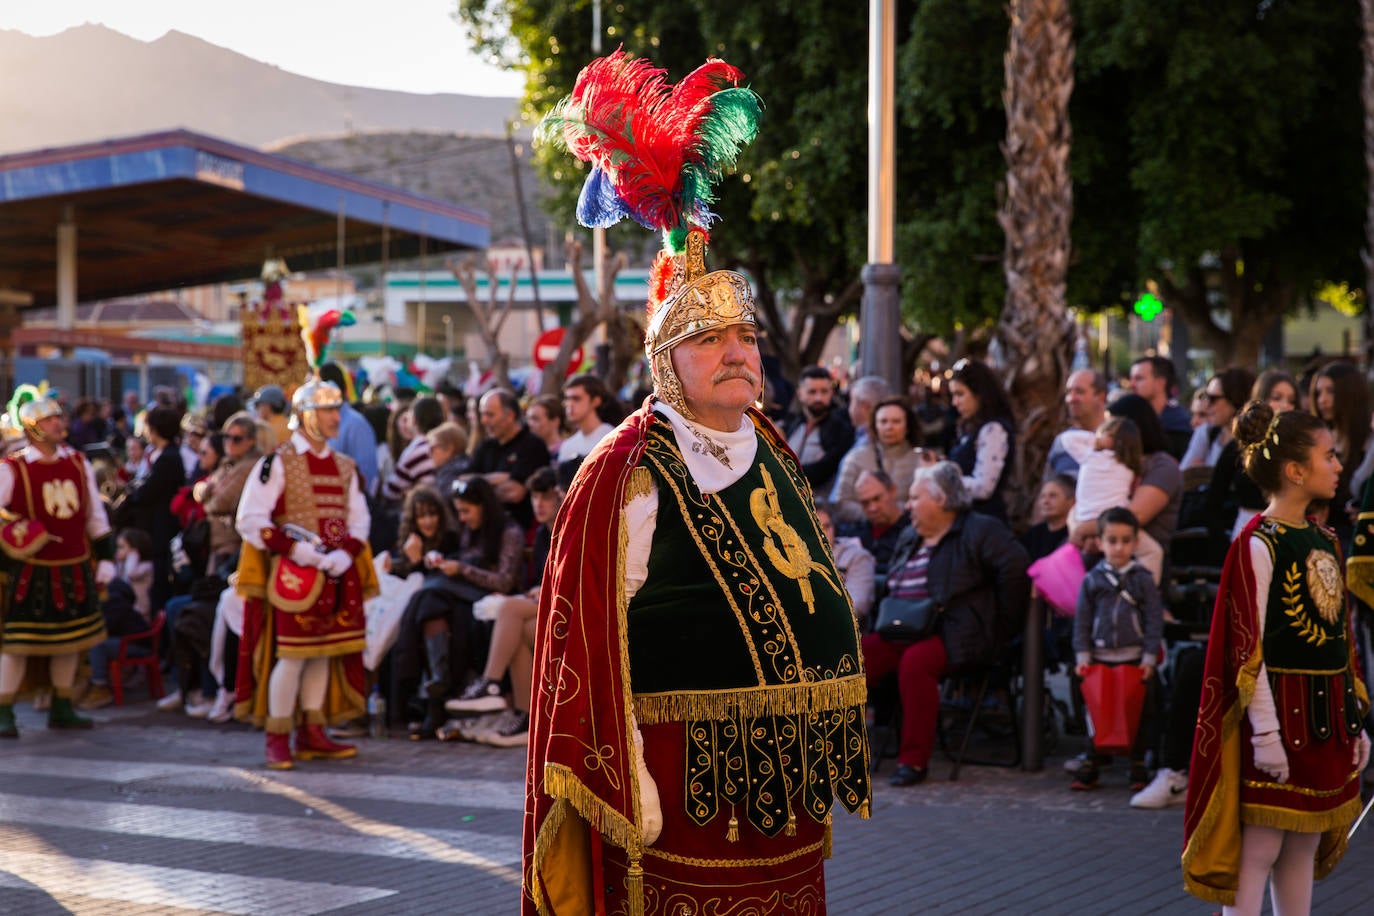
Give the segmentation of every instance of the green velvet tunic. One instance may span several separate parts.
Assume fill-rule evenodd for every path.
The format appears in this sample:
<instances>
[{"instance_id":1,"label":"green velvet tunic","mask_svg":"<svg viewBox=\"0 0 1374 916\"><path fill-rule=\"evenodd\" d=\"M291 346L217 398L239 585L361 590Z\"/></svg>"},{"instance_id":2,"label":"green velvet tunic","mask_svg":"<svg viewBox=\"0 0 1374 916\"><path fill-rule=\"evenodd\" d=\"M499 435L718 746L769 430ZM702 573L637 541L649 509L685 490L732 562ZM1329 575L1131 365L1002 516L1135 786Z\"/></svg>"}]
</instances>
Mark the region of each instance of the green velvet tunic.
<instances>
[{"instance_id":1,"label":"green velvet tunic","mask_svg":"<svg viewBox=\"0 0 1374 916\"><path fill-rule=\"evenodd\" d=\"M718 493L705 495L697 488L666 422L653 426L638 474L648 473L658 492L658 513L645 583L627 605L628 646L636 719L642 724L683 721L687 736L688 811L696 822L706 824L725 805L744 805L750 822L768 836L789 826L795 801L818 821L824 818L833 797L852 809L867 795L867 749L863 728L864 682L855 616L813 507L810 489L795 462L759 435L757 457L742 478Z\"/></svg>"}]
</instances>

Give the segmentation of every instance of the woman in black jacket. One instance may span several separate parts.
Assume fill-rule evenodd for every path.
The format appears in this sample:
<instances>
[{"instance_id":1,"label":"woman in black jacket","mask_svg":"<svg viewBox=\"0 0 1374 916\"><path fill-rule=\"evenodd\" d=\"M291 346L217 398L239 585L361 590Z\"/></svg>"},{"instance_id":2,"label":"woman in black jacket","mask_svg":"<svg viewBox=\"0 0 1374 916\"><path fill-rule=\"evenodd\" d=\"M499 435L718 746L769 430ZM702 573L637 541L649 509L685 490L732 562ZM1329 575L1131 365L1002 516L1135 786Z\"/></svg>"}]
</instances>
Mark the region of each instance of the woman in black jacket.
<instances>
[{"instance_id":1,"label":"woman in black jacket","mask_svg":"<svg viewBox=\"0 0 1374 916\"><path fill-rule=\"evenodd\" d=\"M137 528L149 533L152 543L153 581L150 588L150 605L153 613L164 608L172 592L171 542L180 529L171 509L172 499L185 482L185 469L176 440L180 427L180 411L168 406L157 406L148 411L144 420L144 434L149 443L150 470L147 476L137 479L129 484L118 514L118 526Z\"/></svg>"},{"instance_id":2,"label":"woman in black jacket","mask_svg":"<svg viewBox=\"0 0 1374 916\"><path fill-rule=\"evenodd\" d=\"M897 769L889 782L903 787L924 781L934 744L939 704L939 680L947 674L980 669L1001 656L1021 624L1020 617L1028 601L1027 555L1004 522L969 510L972 501L958 465L945 461L918 470L910 489L908 507L913 525L897 543L887 580L888 598L913 601L932 600L942 611L937 635L914 642L892 642L873 632L862 640L868 686L871 690L886 676L896 672L902 709L902 727Z\"/></svg>"}]
</instances>

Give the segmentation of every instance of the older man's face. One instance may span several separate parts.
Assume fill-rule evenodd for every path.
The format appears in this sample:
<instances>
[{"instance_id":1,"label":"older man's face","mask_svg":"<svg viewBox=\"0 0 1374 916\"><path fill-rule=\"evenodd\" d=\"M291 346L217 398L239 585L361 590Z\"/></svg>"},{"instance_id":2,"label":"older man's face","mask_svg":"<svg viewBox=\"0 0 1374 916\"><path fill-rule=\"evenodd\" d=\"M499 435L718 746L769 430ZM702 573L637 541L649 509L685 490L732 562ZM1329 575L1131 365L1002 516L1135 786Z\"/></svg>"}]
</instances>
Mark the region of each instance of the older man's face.
<instances>
[{"instance_id":1,"label":"older man's face","mask_svg":"<svg viewBox=\"0 0 1374 916\"><path fill-rule=\"evenodd\" d=\"M1081 424L1101 418L1106 406L1106 393L1097 391L1093 386L1093 375L1089 372L1079 371L1071 374L1066 383L1064 399L1070 419L1077 423Z\"/></svg>"},{"instance_id":2,"label":"older man's face","mask_svg":"<svg viewBox=\"0 0 1374 916\"><path fill-rule=\"evenodd\" d=\"M489 393L481 398L479 405L479 420L487 435L495 438L505 440L513 431L513 427L519 423L515 412L507 409L500 398Z\"/></svg>"},{"instance_id":3,"label":"older man's face","mask_svg":"<svg viewBox=\"0 0 1374 916\"><path fill-rule=\"evenodd\" d=\"M684 341L672 349L671 358L688 407L706 426L725 431L737 430L743 413L762 393L762 370L756 328L752 325L733 325L728 327L708 330Z\"/></svg>"},{"instance_id":4,"label":"older man's face","mask_svg":"<svg viewBox=\"0 0 1374 916\"><path fill-rule=\"evenodd\" d=\"M897 500L897 491L895 486L886 486L875 477L866 474L861 476L854 489L854 495L869 522L876 525L890 525L900 516L901 508Z\"/></svg>"}]
</instances>

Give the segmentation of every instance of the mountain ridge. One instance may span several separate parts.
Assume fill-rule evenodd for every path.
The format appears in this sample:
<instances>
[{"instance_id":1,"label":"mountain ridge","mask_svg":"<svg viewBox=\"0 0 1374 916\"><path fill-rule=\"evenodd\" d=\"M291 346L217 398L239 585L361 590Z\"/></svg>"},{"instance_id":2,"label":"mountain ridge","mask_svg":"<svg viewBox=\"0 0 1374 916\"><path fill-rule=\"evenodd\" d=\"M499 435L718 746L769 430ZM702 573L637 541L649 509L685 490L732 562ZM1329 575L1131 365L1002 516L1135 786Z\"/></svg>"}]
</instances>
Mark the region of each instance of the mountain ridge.
<instances>
[{"instance_id":1,"label":"mountain ridge","mask_svg":"<svg viewBox=\"0 0 1374 916\"><path fill-rule=\"evenodd\" d=\"M147 42L89 22L48 37L35 37L13 30L0 31L0 154L182 128L261 148L282 147L308 137L407 131L501 137L520 111L518 98L444 93L422 94L337 84L294 73L174 29Z\"/></svg>"}]
</instances>

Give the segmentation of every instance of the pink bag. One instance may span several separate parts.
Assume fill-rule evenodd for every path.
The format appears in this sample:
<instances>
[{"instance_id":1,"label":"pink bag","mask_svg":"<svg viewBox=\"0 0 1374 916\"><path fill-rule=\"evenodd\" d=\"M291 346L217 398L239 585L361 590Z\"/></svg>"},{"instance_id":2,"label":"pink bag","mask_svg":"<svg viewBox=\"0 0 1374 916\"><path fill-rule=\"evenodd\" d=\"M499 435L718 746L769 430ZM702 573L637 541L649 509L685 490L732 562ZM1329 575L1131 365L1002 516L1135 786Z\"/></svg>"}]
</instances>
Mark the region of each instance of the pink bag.
<instances>
[{"instance_id":1,"label":"pink bag","mask_svg":"<svg viewBox=\"0 0 1374 916\"><path fill-rule=\"evenodd\" d=\"M1035 561L1027 570L1033 583L1057 616L1074 617L1080 588L1086 574L1081 552L1071 543L1066 542L1050 554Z\"/></svg>"}]
</instances>

